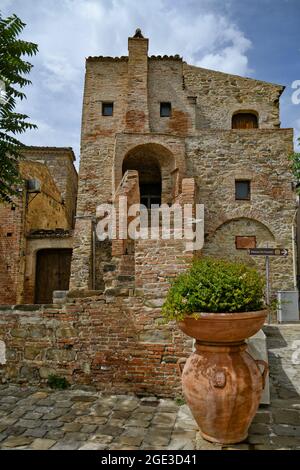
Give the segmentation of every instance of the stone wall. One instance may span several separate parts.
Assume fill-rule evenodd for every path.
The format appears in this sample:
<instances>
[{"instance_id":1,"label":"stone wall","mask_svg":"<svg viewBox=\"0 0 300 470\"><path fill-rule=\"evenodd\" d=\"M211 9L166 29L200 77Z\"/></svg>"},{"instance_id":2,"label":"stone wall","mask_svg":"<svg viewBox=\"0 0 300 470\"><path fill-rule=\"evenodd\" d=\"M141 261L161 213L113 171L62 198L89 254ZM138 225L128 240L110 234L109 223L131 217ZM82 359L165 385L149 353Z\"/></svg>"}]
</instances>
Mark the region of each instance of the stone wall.
<instances>
[{"instance_id":1,"label":"stone wall","mask_svg":"<svg viewBox=\"0 0 300 470\"><path fill-rule=\"evenodd\" d=\"M180 381L176 364L179 358L188 356L191 346L191 341L180 333L176 327L168 325L152 324L152 336L149 326L145 327L140 320L142 315L146 316L150 310L143 305L143 300L138 297L105 297L101 295L84 299L69 300L65 306L29 306L1 307L0 324L0 340L4 341L6 348L6 365L0 365L0 374L2 381L8 380L27 383L45 382L51 373L66 377L71 383L92 384L104 392L122 393L129 392L140 394L154 394L162 396L176 396L180 394Z\"/></svg>"},{"instance_id":2,"label":"stone wall","mask_svg":"<svg viewBox=\"0 0 300 470\"><path fill-rule=\"evenodd\" d=\"M196 120L196 129L210 128L211 129L231 129L232 119L233 114L240 111L249 111L255 112L258 116L259 128L266 129L276 128L280 127L279 110L279 99L284 89L283 86L256 80L200 68L184 63L183 68L184 84L190 95L197 97L197 101L195 106Z\"/></svg>"},{"instance_id":3,"label":"stone wall","mask_svg":"<svg viewBox=\"0 0 300 470\"><path fill-rule=\"evenodd\" d=\"M78 176L74 165L75 157L71 148L35 147L28 147L23 151L26 161L27 159L26 166L28 166L29 161L36 162L46 166L51 175L59 193L59 200L63 200L68 225L68 229L74 227L74 219L76 207Z\"/></svg>"},{"instance_id":4,"label":"stone wall","mask_svg":"<svg viewBox=\"0 0 300 470\"><path fill-rule=\"evenodd\" d=\"M289 257L272 259L272 289L289 289L293 287L292 252L292 239L291 228L296 209L296 199L291 187L293 178L289 169L288 157L293 149L291 129L265 130L201 131L201 140L196 137L187 139L187 171L190 176L194 176L198 187L198 201L205 206L205 241L203 253L215 256L238 256L247 261L247 254L235 248L235 236L257 236L257 246L265 246L285 248L289 249ZM235 179L251 180L251 199L247 201L235 200ZM248 258L250 263L257 263L263 272L263 261L256 258L251 260Z\"/></svg>"}]
</instances>

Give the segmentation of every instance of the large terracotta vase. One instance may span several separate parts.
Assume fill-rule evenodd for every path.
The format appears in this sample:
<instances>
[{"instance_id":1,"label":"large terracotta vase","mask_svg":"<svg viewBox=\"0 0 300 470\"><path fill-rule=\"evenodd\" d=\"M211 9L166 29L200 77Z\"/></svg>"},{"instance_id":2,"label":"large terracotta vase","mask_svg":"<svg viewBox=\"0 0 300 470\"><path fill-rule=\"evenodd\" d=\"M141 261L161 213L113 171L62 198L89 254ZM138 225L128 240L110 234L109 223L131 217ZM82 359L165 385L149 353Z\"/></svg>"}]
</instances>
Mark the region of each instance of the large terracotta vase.
<instances>
[{"instance_id":1,"label":"large terracotta vase","mask_svg":"<svg viewBox=\"0 0 300 470\"><path fill-rule=\"evenodd\" d=\"M266 362L254 359L246 350L245 339L251 337L260 330L264 323L266 316L266 311L229 314L202 314L198 319L187 317L177 324L183 332L189 336L196 339L195 351L187 360L182 372L182 379L183 393L187 402L204 438L212 442L231 444L243 441L247 438L249 427L257 411L264 386L268 366Z\"/></svg>"}]
</instances>

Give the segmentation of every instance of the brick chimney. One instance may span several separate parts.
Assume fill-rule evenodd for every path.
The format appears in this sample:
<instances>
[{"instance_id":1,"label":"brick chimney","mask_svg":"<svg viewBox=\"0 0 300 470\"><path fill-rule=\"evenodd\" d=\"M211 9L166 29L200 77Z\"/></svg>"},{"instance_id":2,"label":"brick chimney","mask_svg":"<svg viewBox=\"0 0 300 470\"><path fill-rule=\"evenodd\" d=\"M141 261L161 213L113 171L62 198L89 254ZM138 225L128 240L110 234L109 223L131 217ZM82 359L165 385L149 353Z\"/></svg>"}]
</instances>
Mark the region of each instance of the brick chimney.
<instances>
[{"instance_id":1,"label":"brick chimney","mask_svg":"<svg viewBox=\"0 0 300 470\"><path fill-rule=\"evenodd\" d=\"M134 36L128 38L128 95L126 119L126 131L133 132L149 132L149 121L148 98L148 39L143 37L141 30L137 29Z\"/></svg>"}]
</instances>

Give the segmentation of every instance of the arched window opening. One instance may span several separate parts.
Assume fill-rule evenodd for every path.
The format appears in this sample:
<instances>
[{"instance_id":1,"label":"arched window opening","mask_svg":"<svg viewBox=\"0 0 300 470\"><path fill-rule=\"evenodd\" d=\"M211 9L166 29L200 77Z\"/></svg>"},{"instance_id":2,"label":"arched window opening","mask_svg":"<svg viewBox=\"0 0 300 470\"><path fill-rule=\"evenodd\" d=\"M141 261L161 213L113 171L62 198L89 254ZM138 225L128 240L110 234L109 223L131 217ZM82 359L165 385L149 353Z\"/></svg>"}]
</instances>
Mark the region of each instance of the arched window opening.
<instances>
[{"instance_id":1,"label":"arched window opening","mask_svg":"<svg viewBox=\"0 0 300 470\"><path fill-rule=\"evenodd\" d=\"M123 162L122 171L123 176L127 170L134 170L138 171L139 177L140 200L141 204L145 205L148 209L151 209L151 205L161 205L161 197L162 189L161 172L159 164L157 160L153 155L145 153L146 154L138 154L128 155Z\"/></svg>"},{"instance_id":2,"label":"arched window opening","mask_svg":"<svg viewBox=\"0 0 300 470\"><path fill-rule=\"evenodd\" d=\"M240 112L235 114L234 114L232 118L232 129L254 129L259 127L258 124L258 118L256 114L248 112L246 113Z\"/></svg>"}]
</instances>

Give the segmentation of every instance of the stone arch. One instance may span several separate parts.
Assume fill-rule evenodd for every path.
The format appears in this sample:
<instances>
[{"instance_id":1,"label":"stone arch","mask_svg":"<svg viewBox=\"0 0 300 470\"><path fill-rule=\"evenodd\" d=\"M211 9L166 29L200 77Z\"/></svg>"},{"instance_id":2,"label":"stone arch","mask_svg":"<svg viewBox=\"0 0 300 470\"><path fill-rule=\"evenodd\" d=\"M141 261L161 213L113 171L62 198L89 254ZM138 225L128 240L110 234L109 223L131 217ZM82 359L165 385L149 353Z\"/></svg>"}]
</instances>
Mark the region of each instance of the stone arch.
<instances>
[{"instance_id":1,"label":"stone arch","mask_svg":"<svg viewBox=\"0 0 300 470\"><path fill-rule=\"evenodd\" d=\"M256 219L245 217L237 217L225 221L219 225L213 233L209 236L204 245L203 254L207 256L226 258L242 261L248 264L257 265L262 268L261 264L264 262L264 259L250 257L247 249L243 250L236 248L236 236L250 236L256 238L256 247L263 247L267 246L272 247L276 247L277 245L275 237L271 230L263 223Z\"/></svg>"},{"instance_id":2,"label":"stone arch","mask_svg":"<svg viewBox=\"0 0 300 470\"><path fill-rule=\"evenodd\" d=\"M174 186L179 183L176 180L176 165L173 153L165 147L159 144L153 143L148 143L135 146L128 151L127 151L121 163L121 168L116 169L117 174L119 174L118 181L123 176L126 170L137 170L139 174L141 194L141 198L143 194L143 185L151 185L156 186L156 191L160 191L160 203L171 203L175 189Z\"/></svg>"}]
</instances>

